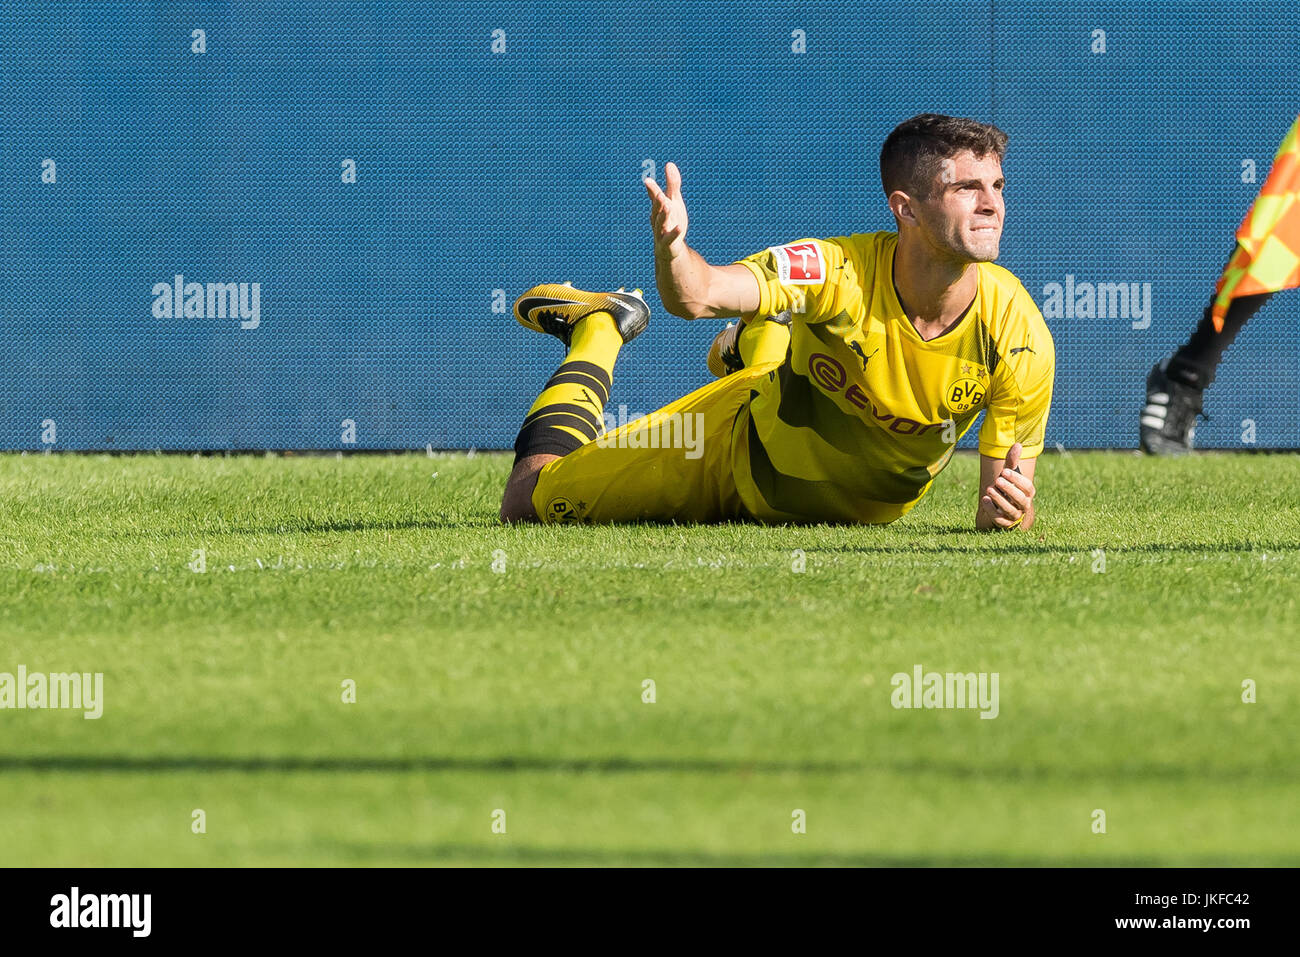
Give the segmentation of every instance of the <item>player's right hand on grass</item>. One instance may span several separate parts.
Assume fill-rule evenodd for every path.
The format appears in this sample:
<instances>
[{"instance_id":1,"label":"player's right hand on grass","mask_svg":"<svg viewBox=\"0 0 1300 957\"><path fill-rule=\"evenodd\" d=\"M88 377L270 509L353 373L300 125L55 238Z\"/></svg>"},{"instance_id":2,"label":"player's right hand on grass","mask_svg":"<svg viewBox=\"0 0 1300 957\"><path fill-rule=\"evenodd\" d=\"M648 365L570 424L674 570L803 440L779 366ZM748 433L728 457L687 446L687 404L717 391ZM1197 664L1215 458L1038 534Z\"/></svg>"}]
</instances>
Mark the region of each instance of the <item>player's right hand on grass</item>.
<instances>
[{"instance_id":1,"label":"player's right hand on grass","mask_svg":"<svg viewBox=\"0 0 1300 957\"><path fill-rule=\"evenodd\" d=\"M1010 448L1003 464L1003 470L982 493L980 503L980 519L989 525L1005 530L1018 527L1029 513L1036 490L1033 481L1018 468L1023 448L1022 443L1016 442Z\"/></svg>"},{"instance_id":2,"label":"player's right hand on grass","mask_svg":"<svg viewBox=\"0 0 1300 957\"><path fill-rule=\"evenodd\" d=\"M666 189L661 189L653 178L645 177L643 181L651 201L650 220L654 237L656 258L674 258L686 250L685 238L688 224L687 210L681 193L681 175L677 166L669 161L665 166Z\"/></svg>"}]
</instances>

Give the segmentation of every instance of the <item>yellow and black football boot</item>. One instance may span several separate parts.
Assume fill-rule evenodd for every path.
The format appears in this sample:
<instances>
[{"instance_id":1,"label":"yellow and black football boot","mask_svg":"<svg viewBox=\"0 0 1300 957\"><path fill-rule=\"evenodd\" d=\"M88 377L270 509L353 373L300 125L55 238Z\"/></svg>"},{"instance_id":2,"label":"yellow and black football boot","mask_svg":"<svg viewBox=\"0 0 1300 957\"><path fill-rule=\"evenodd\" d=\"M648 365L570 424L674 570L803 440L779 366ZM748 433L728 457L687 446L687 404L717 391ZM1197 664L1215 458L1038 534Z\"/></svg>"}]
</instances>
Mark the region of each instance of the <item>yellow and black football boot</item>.
<instances>
[{"instance_id":1,"label":"yellow and black football boot","mask_svg":"<svg viewBox=\"0 0 1300 957\"><path fill-rule=\"evenodd\" d=\"M624 343L628 343L647 328L650 313L640 288L628 293L622 286L616 292L591 292L578 289L566 282L561 284L541 284L526 291L514 302L514 314L517 321L527 328L555 336L569 347L573 327L578 321L595 312L606 312L612 317Z\"/></svg>"}]
</instances>

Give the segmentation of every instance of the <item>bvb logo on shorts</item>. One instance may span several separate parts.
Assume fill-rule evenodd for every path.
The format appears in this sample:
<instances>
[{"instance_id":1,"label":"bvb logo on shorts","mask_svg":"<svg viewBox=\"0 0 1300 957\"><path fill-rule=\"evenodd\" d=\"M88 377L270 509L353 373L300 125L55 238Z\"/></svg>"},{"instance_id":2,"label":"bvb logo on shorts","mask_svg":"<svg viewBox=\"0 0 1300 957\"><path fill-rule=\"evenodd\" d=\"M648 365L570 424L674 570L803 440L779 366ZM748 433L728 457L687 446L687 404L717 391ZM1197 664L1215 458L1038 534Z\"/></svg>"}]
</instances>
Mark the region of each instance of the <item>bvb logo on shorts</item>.
<instances>
[{"instance_id":1,"label":"bvb logo on shorts","mask_svg":"<svg viewBox=\"0 0 1300 957\"><path fill-rule=\"evenodd\" d=\"M575 522L580 521L580 512L568 498L559 497L551 500L546 507L544 520L549 523Z\"/></svg>"},{"instance_id":2,"label":"bvb logo on shorts","mask_svg":"<svg viewBox=\"0 0 1300 957\"><path fill-rule=\"evenodd\" d=\"M961 377L947 387L945 391L945 402L950 411L956 414L964 413L981 404L986 396L986 386L973 377Z\"/></svg>"}]
</instances>

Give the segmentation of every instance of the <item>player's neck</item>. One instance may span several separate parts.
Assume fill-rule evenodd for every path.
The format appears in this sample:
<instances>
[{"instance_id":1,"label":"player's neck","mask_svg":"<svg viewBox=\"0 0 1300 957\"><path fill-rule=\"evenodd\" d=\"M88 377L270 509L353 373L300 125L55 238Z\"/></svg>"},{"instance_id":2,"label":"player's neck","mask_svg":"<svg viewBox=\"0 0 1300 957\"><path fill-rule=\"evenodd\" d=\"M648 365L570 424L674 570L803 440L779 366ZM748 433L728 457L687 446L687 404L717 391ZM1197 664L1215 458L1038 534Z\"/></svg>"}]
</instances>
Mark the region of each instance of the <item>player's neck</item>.
<instances>
[{"instance_id":1,"label":"player's neck","mask_svg":"<svg viewBox=\"0 0 1300 957\"><path fill-rule=\"evenodd\" d=\"M932 339L946 332L959 322L973 301L978 285L978 271L975 264L935 257L930 250L917 244L903 242L900 237L893 264L893 282L904 312L923 339Z\"/></svg>"}]
</instances>

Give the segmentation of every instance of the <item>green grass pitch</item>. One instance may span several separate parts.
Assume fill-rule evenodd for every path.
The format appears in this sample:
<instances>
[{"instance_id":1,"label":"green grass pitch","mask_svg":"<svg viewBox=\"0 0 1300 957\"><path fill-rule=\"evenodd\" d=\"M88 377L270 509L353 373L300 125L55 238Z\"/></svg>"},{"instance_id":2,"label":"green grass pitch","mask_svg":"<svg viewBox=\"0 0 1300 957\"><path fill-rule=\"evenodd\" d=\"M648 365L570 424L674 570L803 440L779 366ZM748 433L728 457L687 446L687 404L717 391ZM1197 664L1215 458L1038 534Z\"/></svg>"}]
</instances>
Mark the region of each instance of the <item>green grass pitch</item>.
<instances>
[{"instance_id":1,"label":"green grass pitch","mask_svg":"<svg viewBox=\"0 0 1300 957\"><path fill-rule=\"evenodd\" d=\"M970 531L979 462L960 454L914 513L890 527L500 527L494 514L509 460L500 455L302 457L0 456L0 672L104 672L104 716L49 710L0 710L0 865L871 865L912 864L1251 865L1300 863L1300 607L1300 490L1294 456L1209 454L1172 462L1119 453L1047 454L1038 468L1040 522L1030 532L986 536ZM998 718L967 710L899 710L891 705L891 675L924 670L1000 674ZM203 809L207 833L192 833L194 810ZM807 833L793 833L794 811L804 811ZM655 702L643 702L644 680L654 680ZM206 571L188 568L202 549ZM1242 702L1248 678L1258 700Z\"/></svg>"}]
</instances>

